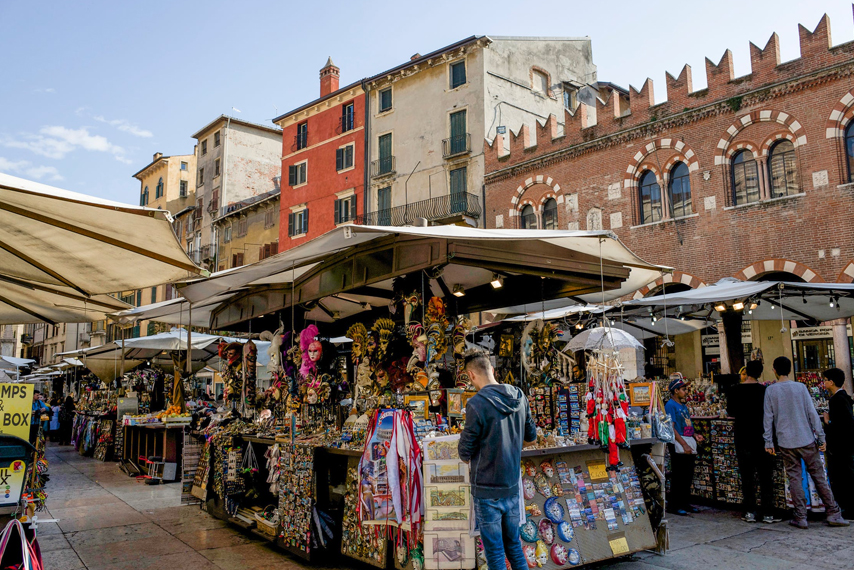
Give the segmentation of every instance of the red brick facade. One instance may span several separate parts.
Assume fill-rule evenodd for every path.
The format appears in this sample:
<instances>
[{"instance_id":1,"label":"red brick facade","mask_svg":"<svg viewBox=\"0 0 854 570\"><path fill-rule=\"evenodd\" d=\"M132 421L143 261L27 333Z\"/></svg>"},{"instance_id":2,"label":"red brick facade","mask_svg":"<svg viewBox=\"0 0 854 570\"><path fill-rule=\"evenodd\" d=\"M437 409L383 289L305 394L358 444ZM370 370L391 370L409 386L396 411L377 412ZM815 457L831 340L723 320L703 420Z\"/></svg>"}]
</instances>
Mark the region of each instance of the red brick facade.
<instances>
[{"instance_id":1,"label":"red brick facade","mask_svg":"<svg viewBox=\"0 0 854 570\"><path fill-rule=\"evenodd\" d=\"M519 227L522 208L531 204L541 222L544 202L553 197L558 205L558 228L612 229L629 248L648 261L671 266L679 271L662 279L696 287L729 276L752 280L770 272L787 271L807 281L854 281L854 190L844 142L845 129L854 115L854 42L830 47L829 22L825 16L813 32L799 26L801 58L781 64L777 36L773 35L763 50L750 43L752 74L734 79L729 49L717 65L706 59L707 89L692 92L691 69L687 65L676 79L667 74L667 102L653 106L652 81L648 79L640 91L630 87L630 112L621 114L617 95L596 102L595 116L583 103L574 113L565 112L563 134L554 115L543 124L534 125L536 142L528 126L511 125L509 154L504 149L501 135L486 145L486 227ZM671 171L679 161L688 166L693 212L675 219L667 216L667 192L662 192L665 219L641 225L638 181L647 170L653 172L662 191L668 187ZM770 149L781 140L789 140L794 148L797 187L786 197L772 199L768 162ZM733 197L732 159L740 149L753 152L758 172L759 201L735 205ZM654 282L638 294L656 288Z\"/></svg>"}]
</instances>

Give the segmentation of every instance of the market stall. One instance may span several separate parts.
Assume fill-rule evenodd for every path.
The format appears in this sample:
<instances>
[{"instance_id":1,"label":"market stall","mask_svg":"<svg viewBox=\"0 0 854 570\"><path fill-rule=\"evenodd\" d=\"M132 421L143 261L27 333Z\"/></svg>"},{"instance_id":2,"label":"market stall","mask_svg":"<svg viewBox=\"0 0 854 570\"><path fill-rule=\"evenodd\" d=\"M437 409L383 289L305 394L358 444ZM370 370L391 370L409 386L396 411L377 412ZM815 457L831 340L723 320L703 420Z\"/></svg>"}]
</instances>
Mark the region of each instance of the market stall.
<instances>
[{"instance_id":1,"label":"market stall","mask_svg":"<svg viewBox=\"0 0 854 570\"><path fill-rule=\"evenodd\" d=\"M382 568L390 556L398 568L474 568L481 565L475 540L468 534L471 515L466 472L456 458L456 444L431 445L459 432L465 424L465 401L475 393L461 366L464 353L476 347L489 353L499 380L520 386L528 395L539 428L537 448L526 453L526 504L545 534L526 543L534 565L555 567L593 562L653 547L663 507L660 482L648 457L654 444L641 418L629 415L618 362L603 352L579 375L571 353L564 353L560 327L542 320L488 323L480 315L493 309L521 303L537 310L553 299L589 295L615 299L663 270L637 259L607 232L514 232L445 228L353 228L342 229L268 260L183 287L187 310L212 298L221 299L208 307L211 329L258 330L269 340L271 386L259 388L258 352L249 347L222 346L220 372L225 384L225 408L202 415L192 427L203 446L190 488L208 512L255 533L308 560L336 552ZM588 395L599 398L598 418L586 418ZM352 343L332 342L345 335ZM561 513L552 507L560 497Z\"/></svg>"}]
</instances>

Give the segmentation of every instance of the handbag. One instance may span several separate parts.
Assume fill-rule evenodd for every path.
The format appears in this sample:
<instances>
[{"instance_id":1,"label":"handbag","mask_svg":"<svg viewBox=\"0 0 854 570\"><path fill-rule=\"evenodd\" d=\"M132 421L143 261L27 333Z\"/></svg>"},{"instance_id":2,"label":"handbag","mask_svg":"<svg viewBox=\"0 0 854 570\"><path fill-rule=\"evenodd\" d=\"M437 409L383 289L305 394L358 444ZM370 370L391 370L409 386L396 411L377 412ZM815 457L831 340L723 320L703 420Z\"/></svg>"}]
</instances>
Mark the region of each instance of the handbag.
<instances>
[{"instance_id":1,"label":"handbag","mask_svg":"<svg viewBox=\"0 0 854 570\"><path fill-rule=\"evenodd\" d=\"M653 384L653 393L650 406L649 415L650 423L652 428L653 436L665 443L671 444L675 442L675 433L671 418L664 410L663 402L657 384Z\"/></svg>"},{"instance_id":2,"label":"handbag","mask_svg":"<svg viewBox=\"0 0 854 570\"><path fill-rule=\"evenodd\" d=\"M27 540L23 526L19 520L13 518L6 526L0 535L0 568L6 569L11 568L15 570L43 570L41 552L36 538L34 537L32 543Z\"/></svg>"}]
</instances>

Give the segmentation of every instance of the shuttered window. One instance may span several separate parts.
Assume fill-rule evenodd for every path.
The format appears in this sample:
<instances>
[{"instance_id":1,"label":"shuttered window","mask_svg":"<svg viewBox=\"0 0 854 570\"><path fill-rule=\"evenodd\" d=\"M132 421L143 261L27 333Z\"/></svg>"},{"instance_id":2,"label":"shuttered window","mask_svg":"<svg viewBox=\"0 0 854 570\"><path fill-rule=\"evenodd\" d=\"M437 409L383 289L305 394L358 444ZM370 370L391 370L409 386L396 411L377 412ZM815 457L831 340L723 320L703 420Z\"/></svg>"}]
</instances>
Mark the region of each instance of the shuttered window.
<instances>
[{"instance_id":1,"label":"shuttered window","mask_svg":"<svg viewBox=\"0 0 854 570\"><path fill-rule=\"evenodd\" d=\"M289 185L292 187L306 183L307 177L307 163L304 162L299 164L289 166Z\"/></svg>"},{"instance_id":2,"label":"shuttered window","mask_svg":"<svg viewBox=\"0 0 854 570\"><path fill-rule=\"evenodd\" d=\"M356 215L356 196L353 195L346 198L340 199L336 199L334 205L334 222L336 225L352 221Z\"/></svg>"},{"instance_id":3,"label":"shuttered window","mask_svg":"<svg viewBox=\"0 0 854 570\"><path fill-rule=\"evenodd\" d=\"M336 170L339 171L352 167L354 158L353 155L354 149L354 145L349 145L347 146L336 150Z\"/></svg>"},{"instance_id":4,"label":"shuttered window","mask_svg":"<svg viewBox=\"0 0 854 570\"><path fill-rule=\"evenodd\" d=\"M289 215L289 237L304 235L308 233L308 210L306 209L298 212L291 212Z\"/></svg>"},{"instance_id":5,"label":"shuttered window","mask_svg":"<svg viewBox=\"0 0 854 570\"><path fill-rule=\"evenodd\" d=\"M452 90L466 83L466 75L465 62L463 61L450 64L450 86Z\"/></svg>"}]
</instances>

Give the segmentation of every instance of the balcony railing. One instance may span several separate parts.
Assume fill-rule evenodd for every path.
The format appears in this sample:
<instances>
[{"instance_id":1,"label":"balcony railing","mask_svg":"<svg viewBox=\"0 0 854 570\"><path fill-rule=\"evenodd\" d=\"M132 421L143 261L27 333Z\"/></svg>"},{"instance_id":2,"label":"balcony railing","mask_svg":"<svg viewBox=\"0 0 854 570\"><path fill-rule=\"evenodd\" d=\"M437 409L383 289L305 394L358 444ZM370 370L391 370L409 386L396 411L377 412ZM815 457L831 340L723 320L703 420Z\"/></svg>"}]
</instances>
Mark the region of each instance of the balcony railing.
<instances>
[{"instance_id":1,"label":"balcony railing","mask_svg":"<svg viewBox=\"0 0 854 570\"><path fill-rule=\"evenodd\" d=\"M447 158L471 152L471 147L470 136L467 132L466 134L451 137L443 140L443 157Z\"/></svg>"},{"instance_id":2,"label":"balcony railing","mask_svg":"<svg viewBox=\"0 0 854 570\"><path fill-rule=\"evenodd\" d=\"M395 173L395 156L387 156L371 162L371 176L375 178L383 176L391 175Z\"/></svg>"},{"instance_id":3,"label":"balcony railing","mask_svg":"<svg viewBox=\"0 0 854 570\"><path fill-rule=\"evenodd\" d=\"M340 134L354 129L354 115L342 115L339 119L339 123L336 131Z\"/></svg>"},{"instance_id":4,"label":"balcony railing","mask_svg":"<svg viewBox=\"0 0 854 570\"><path fill-rule=\"evenodd\" d=\"M442 219L457 215L464 215L475 218L479 217L482 212L480 201L477 195L469 193L455 193L410 204L372 212L358 216L353 220L355 224L364 225L397 226L412 225L417 218L424 218L429 221Z\"/></svg>"},{"instance_id":5,"label":"balcony railing","mask_svg":"<svg viewBox=\"0 0 854 570\"><path fill-rule=\"evenodd\" d=\"M292 151L300 150L308 146L307 143L307 132L303 132L298 134L294 138L294 143L292 146Z\"/></svg>"}]
</instances>

